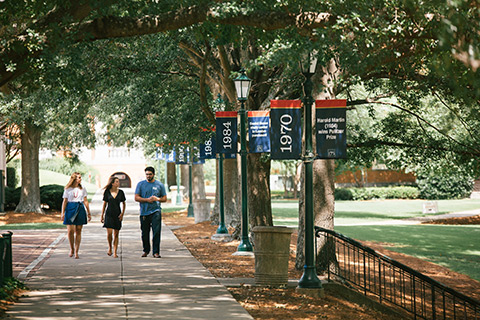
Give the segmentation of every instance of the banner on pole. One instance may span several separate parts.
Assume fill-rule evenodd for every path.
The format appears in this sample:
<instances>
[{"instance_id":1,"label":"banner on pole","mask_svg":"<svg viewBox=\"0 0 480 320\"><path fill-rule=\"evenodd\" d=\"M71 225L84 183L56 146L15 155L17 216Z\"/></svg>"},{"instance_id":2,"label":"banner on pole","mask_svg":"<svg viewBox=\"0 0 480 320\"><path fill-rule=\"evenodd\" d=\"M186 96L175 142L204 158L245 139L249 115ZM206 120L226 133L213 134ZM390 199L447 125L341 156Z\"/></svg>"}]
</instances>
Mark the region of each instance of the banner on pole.
<instances>
[{"instance_id":1,"label":"banner on pole","mask_svg":"<svg viewBox=\"0 0 480 320\"><path fill-rule=\"evenodd\" d=\"M175 150L175 156L176 154L175 163L178 164L188 164L188 152L186 147L182 146L178 146Z\"/></svg>"},{"instance_id":2,"label":"banner on pole","mask_svg":"<svg viewBox=\"0 0 480 320\"><path fill-rule=\"evenodd\" d=\"M270 152L270 134L269 111L249 111L248 114L249 141L249 153L257 153Z\"/></svg>"},{"instance_id":3,"label":"banner on pole","mask_svg":"<svg viewBox=\"0 0 480 320\"><path fill-rule=\"evenodd\" d=\"M317 159L339 159L347 157L346 146L346 99L339 99L337 100L319 100L315 101L316 111L316 139Z\"/></svg>"},{"instance_id":4,"label":"banner on pole","mask_svg":"<svg viewBox=\"0 0 480 320\"><path fill-rule=\"evenodd\" d=\"M199 150L200 151L199 158L202 159L215 159L216 157L216 140L214 136L211 136L210 138L200 145Z\"/></svg>"},{"instance_id":5,"label":"banner on pole","mask_svg":"<svg viewBox=\"0 0 480 320\"><path fill-rule=\"evenodd\" d=\"M193 164L203 164L205 163L205 159L200 157L200 148L198 147L193 147L193 151L191 152L192 158L193 156L192 163Z\"/></svg>"},{"instance_id":6,"label":"banner on pole","mask_svg":"<svg viewBox=\"0 0 480 320\"><path fill-rule=\"evenodd\" d=\"M166 160L166 155L164 154L162 149L158 148L157 149L155 153L155 159L158 160Z\"/></svg>"},{"instance_id":7,"label":"banner on pole","mask_svg":"<svg viewBox=\"0 0 480 320\"><path fill-rule=\"evenodd\" d=\"M270 129L271 149L271 159L300 159L302 150L302 133L301 100L271 100L271 109L270 113L271 125Z\"/></svg>"},{"instance_id":8,"label":"banner on pole","mask_svg":"<svg viewBox=\"0 0 480 320\"><path fill-rule=\"evenodd\" d=\"M175 162L176 156L175 151L174 150L170 151L167 155L166 153L164 154L165 160L169 163L171 163Z\"/></svg>"},{"instance_id":9,"label":"banner on pole","mask_svg":"<svg viewBox=\"0 0 480 320\"><path fill-rule=\"evenodd\" d=\"M232 154L237 153L237 112L231 111L220 111L216 113L216 143L217 153ZM230 157L225 156L226 159Z\"/></svg>"}]
</instances>

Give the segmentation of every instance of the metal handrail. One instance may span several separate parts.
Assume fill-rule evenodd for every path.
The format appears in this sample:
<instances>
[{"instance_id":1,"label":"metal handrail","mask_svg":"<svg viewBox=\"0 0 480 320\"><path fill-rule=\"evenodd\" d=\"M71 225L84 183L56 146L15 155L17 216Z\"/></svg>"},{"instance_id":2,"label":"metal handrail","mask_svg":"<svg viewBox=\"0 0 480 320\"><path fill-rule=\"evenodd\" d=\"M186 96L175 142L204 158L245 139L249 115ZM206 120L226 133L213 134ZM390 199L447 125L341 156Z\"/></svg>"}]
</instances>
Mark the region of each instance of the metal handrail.
<instances>
[{"instance_id":1,"label":"metal handrail","mask_svg":"<svg viewBox=\"0 0 480 320\"><path fill-rule=\"evenodd\" d=\"M328 268L328 277L333 274L354 285L361 288L365 295L369 293L379 298L380 302L386 300L412 313L415 318L433 319L442 318L480 319L480 302L457 291L371 248L366 246L355 240L334 231L316 226L315 231L316 237L322 236L335 238L335 255L336 268ZM449 310L449 305L453 305L453 310ZM463 306L463 310L458 311L459 306ZM343 271L340 262L343 258L343 266ZM398 291L403 295L398 297ZM390 295L386 292L390 289Z\"/></svg>"}]
</instances>

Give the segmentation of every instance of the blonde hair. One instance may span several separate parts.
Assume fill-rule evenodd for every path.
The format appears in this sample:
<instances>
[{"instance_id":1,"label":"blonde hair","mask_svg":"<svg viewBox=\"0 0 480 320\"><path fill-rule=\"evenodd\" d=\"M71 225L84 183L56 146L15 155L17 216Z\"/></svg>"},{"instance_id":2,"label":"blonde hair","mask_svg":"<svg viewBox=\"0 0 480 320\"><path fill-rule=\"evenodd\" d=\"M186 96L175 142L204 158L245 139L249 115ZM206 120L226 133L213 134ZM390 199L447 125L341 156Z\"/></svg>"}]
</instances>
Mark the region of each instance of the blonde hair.
<instances>
[{"instance_id":1,"label":"blonde hair","mask_svg":"<svg viewBox=\"0 0 480 320\"><path fill-rule=\"evenodd\" d=\"M119 180L119 178L115 176L111 176L109 179L109 180L107 184L103 189L108 190L110 190L111 189L113 184L116 181L114 180Z\"/></svg>"},{"instance_id":2,"label":"blonde hair","mask_svg":"<svg viewBox=\"0 0 480 320\"><path fill-rule=\"evenodd\" d=\"M73 186L76 181L79 175L80 176L82 175L78 172L73 172L71 176L69 181L65 187L65 189L67 189ZM83 189L81 184L78 184L77 188Z\"/></svg>"}]
</instances>

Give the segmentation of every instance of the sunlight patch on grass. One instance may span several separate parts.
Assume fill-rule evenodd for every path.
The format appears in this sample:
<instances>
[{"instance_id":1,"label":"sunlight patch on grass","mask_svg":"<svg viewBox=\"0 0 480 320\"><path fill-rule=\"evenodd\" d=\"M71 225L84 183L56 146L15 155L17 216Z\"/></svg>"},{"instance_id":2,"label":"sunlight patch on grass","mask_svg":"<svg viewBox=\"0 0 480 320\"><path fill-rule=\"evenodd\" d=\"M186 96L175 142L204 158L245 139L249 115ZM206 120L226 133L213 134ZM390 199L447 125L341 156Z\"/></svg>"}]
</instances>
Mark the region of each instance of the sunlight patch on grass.
<instances>
[{"instance_id":1,"label":"sunlight patch on grass","mask_svg":"<svg viewBox=\"0 0 480 320\"><path fill-rule=\"evenodd\" d=\"M61 223L20 223L18 224L14 224L2 225L0 226L0 230L28 230L47 229L63 229L67 227Z\"/></svg>"}]
</instances>

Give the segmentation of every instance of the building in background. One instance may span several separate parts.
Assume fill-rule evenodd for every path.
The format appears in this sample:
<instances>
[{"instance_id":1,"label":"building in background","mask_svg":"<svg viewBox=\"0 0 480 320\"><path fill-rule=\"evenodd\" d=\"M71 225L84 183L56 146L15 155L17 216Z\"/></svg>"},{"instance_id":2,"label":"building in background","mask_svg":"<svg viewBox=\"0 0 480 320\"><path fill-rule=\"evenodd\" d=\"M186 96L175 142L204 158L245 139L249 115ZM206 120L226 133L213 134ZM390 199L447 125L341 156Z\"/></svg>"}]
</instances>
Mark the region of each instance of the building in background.
<instances>
[{"instance_id":1,"label":"building in background","mask_svg":"<svg viewBox=\"0 0 480 320\"><path fill-rule=\"evenodd\" d=\"M144 170L147 165L151 165L145 158L141 150L124 147L97 146L95 149L83 149L79 156L81 161L97 170L96 174L93 172L82 179L96 185L100 188L106 185L110 176L115 175L120 179L120 188L135 188L137 183L145 178Z\"/></svg>"}]
</instances>

